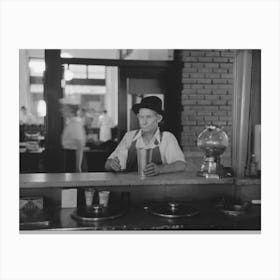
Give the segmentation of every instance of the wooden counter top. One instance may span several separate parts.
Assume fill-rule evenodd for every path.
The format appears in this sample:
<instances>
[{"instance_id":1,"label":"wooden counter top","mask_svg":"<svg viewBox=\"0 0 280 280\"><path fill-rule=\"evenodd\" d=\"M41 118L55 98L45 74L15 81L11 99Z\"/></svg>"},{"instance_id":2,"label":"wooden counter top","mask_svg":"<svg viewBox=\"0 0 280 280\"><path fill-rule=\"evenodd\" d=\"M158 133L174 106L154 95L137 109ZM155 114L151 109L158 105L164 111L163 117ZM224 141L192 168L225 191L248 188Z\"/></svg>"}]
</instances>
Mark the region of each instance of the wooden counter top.
<instances>
[{"instance_id":1,"label":"wooden counter top","mask_svg":"<svg viewBox=\"0 0 280 280\"><path fill-rule=\"evenodd\" d=\"M260 185L261 183L261 178L252 178L254 177L250 178L249 177L247 178L236 178L235 180L235 184L238 185L243 185L241 186L250 185Z\"/></svg>"},{"instance_id":2,"label":"wooden counter top","mask_svg":"<svg viewBox=\"0 0 280 280\"><path fill-rule=\"evenodd\" d=\"M69 188L74 187L97 186L136 186L159 185L175 185L204 184L234 184L234 178L210 179L206 179L202 177L198 177L194 172L184 172L164 174L152 177L148 177L144 179L139 179L137 172L123 173L99 172L94 172L90 173L44 173L24 174L20 174L20 188Z\"/></svg>"}]
</instances>

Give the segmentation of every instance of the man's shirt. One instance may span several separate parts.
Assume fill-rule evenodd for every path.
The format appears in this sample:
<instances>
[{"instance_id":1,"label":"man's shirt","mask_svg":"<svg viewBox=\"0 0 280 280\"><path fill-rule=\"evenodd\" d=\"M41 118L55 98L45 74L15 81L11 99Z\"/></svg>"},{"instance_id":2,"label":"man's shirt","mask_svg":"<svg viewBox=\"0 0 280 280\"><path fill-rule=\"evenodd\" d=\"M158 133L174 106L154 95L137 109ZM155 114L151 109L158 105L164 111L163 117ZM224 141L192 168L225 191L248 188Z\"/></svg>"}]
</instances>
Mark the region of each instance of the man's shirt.
<instances>
[{"instance_id":1,"label":"man's shirt","mask_svg":"<svg viewBox=\"0 0 280 280\"><path fill-rule=\"evenodd\" d=\"M175 137L172 133L166 131L162 133L162 137L160 137L160 133L159 129L158 129L149 143L145 144L142 137L142 133L141 129L136 135L137 130L130 131L125 134L122 140L119 144L115 150L108 158L113 158L118 157L121 162L126 162L127 158L128 151L132 143L132 142L136 140L136 148L141 148L148 149L156 147L154 146L159 146L160 153L163 164L169 164L178 161L184 161L185 163L185 158L183 153ZM154 143L157 142L157 144Z\"/></svg>"}]
</instances>

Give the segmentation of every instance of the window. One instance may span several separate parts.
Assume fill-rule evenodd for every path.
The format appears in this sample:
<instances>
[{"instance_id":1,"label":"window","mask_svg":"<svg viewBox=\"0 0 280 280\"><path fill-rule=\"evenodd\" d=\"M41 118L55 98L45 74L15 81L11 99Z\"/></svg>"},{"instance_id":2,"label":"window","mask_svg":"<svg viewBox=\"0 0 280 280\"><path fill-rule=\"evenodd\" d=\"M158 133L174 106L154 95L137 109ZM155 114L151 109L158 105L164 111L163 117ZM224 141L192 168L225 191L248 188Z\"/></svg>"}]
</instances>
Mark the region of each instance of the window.
<instances>
[{"instance_id":1,"label":"window","mask_svg":"<svg viewBox=\"0 0 280 280\"><path fill-rule=\"evenodd\" d=\"M88 78L91 79L105 79L106 75L106 70L105 66L97 66L89 65L88 68Z\"/></svg>"},{"instance_id":2,"label":"window","mask_svg":"<svg viewBox=\"0 0 280 280\"><path fill-rule=\"evenodd\" d=\"M45 115L43 107L45 105L42 105L44 101L44 94L43 79L45 68L45 61L42 59L34 58L30 58L28 63L30 76L29 80L30 88L29 86L30 102L30 112L32 115L36 124L44 124L44 117Z\"/></svg>"},{"instance_id":3,"label":"window","mask_svg":"<svg viewBox=\"0 0 280 280\"><path fill-rule=\"evenodd\" d=\"M87 116L87 120L86 125L89 129L98 127L97 119L105 107L106 83L106 66L98 65L87 65L63 64L64 73L63 74L64 80L62 84L63 85L64 95L76 95L80 101L80 106Z\"/></svg>"},{"instance_id":4,"label":"window","mask_svg":"<svg viewBox=\"0 0 280 280\"><path fill-rule=\"evenodd\" d=\"M106 99L106 94L107 88L106 79L108 71L107 67L103 65L87 65L73 64L63 64L62 86L64 95L78 95L79 100L81 100L81 107L90 113L99 114L108 106ZM44 123L44 117L46 113L46 106L41 102L44 102L44 87L43 80L45 68L45 62L43 58L30 58L28 64L29 65L30 81L30 111L35 116L39 123Z\"/></svg>"},{"instance_id":5,"label":"window","mask_svg":"<svg viewBox=\"0 0 280 280\"><path fill-rule=\"evenodd\" d=\"M29 64L30 76L37 77L42 77L45 70L45 63L43 59L32 59L34 58L30 59Z\"/></svg>"}]
</instances>

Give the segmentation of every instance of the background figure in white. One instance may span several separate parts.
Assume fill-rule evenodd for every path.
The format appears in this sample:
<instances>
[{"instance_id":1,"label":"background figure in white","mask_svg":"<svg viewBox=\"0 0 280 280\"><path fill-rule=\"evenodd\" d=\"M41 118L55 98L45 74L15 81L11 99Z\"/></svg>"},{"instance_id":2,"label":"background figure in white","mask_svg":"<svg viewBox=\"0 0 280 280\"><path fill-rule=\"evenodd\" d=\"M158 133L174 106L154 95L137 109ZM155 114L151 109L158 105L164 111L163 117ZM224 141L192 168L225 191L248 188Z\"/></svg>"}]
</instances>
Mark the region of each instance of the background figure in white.
<instances>
[{"instance_id":1,"label":"background figure in white","mask_svg":"<svg viewBox=\"0 0 280 280\"><path fill-rule=\"evenodd\" d=\"M109 140L111 140L112 136L111 133L111 129L113 126L113 122L109 115L107 114L107 110L104 110L102 114L100 115L98 120L98 124L100 128L100 133L99 140L103 142L105 142Z\"/></svg>"},{"instance_id":2,"label":"background figure in white","mask_svg":"<svg viewBox=\"0 0 280 280\"><path fill-rule=\"evenodd\" d=\"M32 124L36 123L34 116L29 112L25 106L21 106L20 110L19 115L20 124Z\"/></svg>"},{"instance_id":3,"label":"background figure in white","mask_svg":"<svg viewBox=\"0 0 280 280\"><path fill-rule=\"evenodd\" d=\"M83 153L85 147L86 141L86 133L81 119L78 115L79 105L79 100L75 100L77 99L71 96L60 99L61 107L61 112L65 122L61 138L62 142L62 146L64 151L64 172L67 173L78 172L82 172L82 168L84 168L85 163L85 159Z\"/></svg>"}]
</instances>

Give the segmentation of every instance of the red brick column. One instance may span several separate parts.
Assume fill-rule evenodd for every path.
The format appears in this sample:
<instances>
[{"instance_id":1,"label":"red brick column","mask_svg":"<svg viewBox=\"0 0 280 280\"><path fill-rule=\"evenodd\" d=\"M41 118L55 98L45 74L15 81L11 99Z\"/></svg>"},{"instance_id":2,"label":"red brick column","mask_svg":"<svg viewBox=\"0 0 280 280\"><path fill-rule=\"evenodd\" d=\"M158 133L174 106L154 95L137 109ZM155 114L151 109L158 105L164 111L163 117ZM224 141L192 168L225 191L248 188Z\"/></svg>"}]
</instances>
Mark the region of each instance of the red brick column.
<instances>
[{"instance_id":1,"label":"red brick column","mask_svg":"<svg viewBox=\"0 0 280 280\"><path fill-rule=\"evenodd\" d=\"M181 137L181 141L186 158L193 165L196 170L201 163L201 154L198 150L196 144L197 137L207 124L211 123L223 127L230 139L231 146L232 124L232 106L233 84L233 65L235 54L235 50L182 50L180 56L184 64L182 71L182 103L183 109L181 119L183 128ZM223 158L227 166L231 164L231 150L229 146Z\"/></svg>"}]
</instances>

